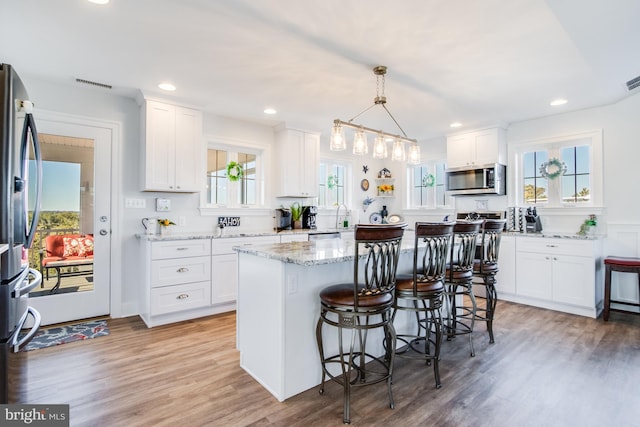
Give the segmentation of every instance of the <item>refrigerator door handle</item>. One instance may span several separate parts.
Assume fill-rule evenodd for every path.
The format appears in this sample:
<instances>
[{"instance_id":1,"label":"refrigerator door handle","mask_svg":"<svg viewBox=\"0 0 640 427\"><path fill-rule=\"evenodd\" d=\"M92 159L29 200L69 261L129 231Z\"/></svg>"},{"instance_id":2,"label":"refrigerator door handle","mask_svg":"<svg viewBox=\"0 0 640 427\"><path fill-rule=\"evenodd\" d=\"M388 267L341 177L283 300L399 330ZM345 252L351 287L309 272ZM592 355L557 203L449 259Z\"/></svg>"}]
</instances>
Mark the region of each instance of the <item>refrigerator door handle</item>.
<instances>
[{"instance_id":1,"label":"refrigerator door handle","mask_svg":"<svg viewBox=\"0 0 640 427\"><path fill-rule=\"evenodd\" d=\"M35 277L31 280L24 286L19 289L19 296L23 296L29 293L35 288L41 284L42 280L42 276L39 271L32 268L27 269L29 273Z\"/></svg>"},{"instance_id":2,"label":"refrigerator door handle","mask_svg":"<svg viewBox=\"0 0 640 427\"><path fill-rule=\"evenodd\" d=\"M18 325L14 334L11 339L10 344L12 351L16 353L23 349L32 339L35 336L39 329L41 324L41 316L39 312L32 307L28 307L27 311L23 315ZM25 323L30 314L33 318L33 325L29 332L25 335L20 338L20 331Z\"/></svg>"},{"instance_id":3,"label":"refrigerator door handle","mask_svg":"<svg viewBox=\"0 0 640 427\"><path fill-rule=\"evenodd\" d=\"M34 157L36 164L36 177L34 210L31 225L26 227L29 229L25 231L26 235L25 248L30 248L35 236L36 228L39 222L40 210L40 202L42 190L42 159L35 122L32 114L26 113L22 136L21 162L22 164L21 179L28 179L27 175L28 171L28 150L29 146L28 135L31 134L33 142L33 147ZM25 224L28 224L28 198L24 197L24 205Z\"/></svg>"}]
</instances>

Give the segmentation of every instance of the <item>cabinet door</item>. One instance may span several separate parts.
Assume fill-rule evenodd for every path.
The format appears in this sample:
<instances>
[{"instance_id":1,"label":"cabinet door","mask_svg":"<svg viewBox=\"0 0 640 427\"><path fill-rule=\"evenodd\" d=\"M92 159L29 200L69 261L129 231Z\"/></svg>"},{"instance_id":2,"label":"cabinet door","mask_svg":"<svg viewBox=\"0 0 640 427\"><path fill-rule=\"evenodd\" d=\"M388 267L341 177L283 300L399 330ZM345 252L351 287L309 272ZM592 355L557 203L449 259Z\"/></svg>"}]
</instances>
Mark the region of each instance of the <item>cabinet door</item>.
<instances>
[{"instance_id":1,"label":"cabinet door","mask_svg":"<svg viewBox=\"0 0 640 427\"><path fill-rule=\"evenodd\" d=\"M146 101L145 124L143 132L144 145L143 159L145 172L143 190L172 191L175 180L175 107L173 106L153 101Z\"/></svg>"},{"instance_id":2,"label":"cabinet door","mask_svg":"<svg viewBox=\"0 0 640 427\"><path fill-rule=\"evenodd\" d=\"M553 299L556 301L581 306L590 307L594 307L595 301L595 262L593 258L589 257L582 257L563 255L553 256Z\"/></svg>"},{"instance_id":3,"label":"cabinet door","mask_svg":"<svg viewBox=\"0 0 640 427\"><path fill-rule=\"evenodd\" d=\"M550 300L553 294L552 289L553 288L552 275L551 256L536 253L522 252L517 252L516 258L517 270L516 274L517 278L517 283L516 287L518 295Z\"/></svg>"},{"instance_id":4,"label":"cabinet door","mask_svg":"<svg viewBox=\"0 0 640 427\"><path fill-rule=\"evenodd\" d=\"M308 197L315 197L318 193L318 176L319 148L320 140L319 135L309 134L304 134L304 151L300 160L300 164L303 165L301 172L302 174L301 178L304 184L301 189L302 195Z\"/></svg>"},{"instance_id":5,"label":"cabinet door","mask_svg":"<svg viewBox=\"0 0 640 427\"><path fill-rule=\"evenodd\" d=\"M201 112L186 108L176 107L175 118L175 189L179 191L191 191L196 192L201 190L205 175L203 169L204 148L202 142L202 117Z\"/></svg>"},{"instance_id":6,"label":"cabinet door","mask_svg":"<svg viewBox=\"0 0 640 427\"><path fill-rule=\"evenodd\" d=\"M460 135L447 138L447 167L452 168L470 165L475 156L474 139L472 134L466 134L464 135Z\"/></svg>"},{"instance_id":7,"label":"cabinet door","mask_svg":"<svg viewBox=\"0 0 640 427\"><path fill-rule=\"evenodd\" d=\"M504 292L512 294L516 293L516 252L515 237L511 236L501 236L500 249L498 260L498 264L499 270L496 276L496 289L498 293L498 298L500 292Z\"/></svg>"},{"instance_id":8,"label":"cabinet door","mask_svg":"<svg viewBox=\"0 0 640 427\"><path fill-rule=\"evenodd\" d=\"M238 280L237 275L237 254L229 254L225 255L218 255L212 256L212 304L217 304L234 301L236 301Z\"/></svg>"},{"instance_id":9,"label":"cabinet door","mask_svg":"<svg viewBox=\"0 0 640 427\"><path fill-rule=\"evenodd\" d=\"M472 159L472 164L477 165L484 165L499 162L499 152L498 129L489 129L487 130L478 132L474 134L472 145L473 145L470 151L474 153L474 159Z\"/></svg>"}]
</instances>

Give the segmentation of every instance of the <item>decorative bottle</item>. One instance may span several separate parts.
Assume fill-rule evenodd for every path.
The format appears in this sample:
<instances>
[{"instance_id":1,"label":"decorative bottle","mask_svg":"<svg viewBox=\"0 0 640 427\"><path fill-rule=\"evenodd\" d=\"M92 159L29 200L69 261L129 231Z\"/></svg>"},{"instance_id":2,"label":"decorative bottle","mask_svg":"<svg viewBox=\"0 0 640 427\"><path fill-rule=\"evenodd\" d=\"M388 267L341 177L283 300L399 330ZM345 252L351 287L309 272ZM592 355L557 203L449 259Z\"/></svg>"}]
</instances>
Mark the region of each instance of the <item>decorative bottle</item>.
<instances>
[{"instance_id":1,"label":"decorative bottle","mask_svg":"<svg viewBox=\"0 0 640 427\"><path fill-rule=\"evenodd\" d=\"M381 212L381 216L382 216L383 223L387 223L388 212L387 209L386 205L383 205Z\"/></svg>"}]
</instances>

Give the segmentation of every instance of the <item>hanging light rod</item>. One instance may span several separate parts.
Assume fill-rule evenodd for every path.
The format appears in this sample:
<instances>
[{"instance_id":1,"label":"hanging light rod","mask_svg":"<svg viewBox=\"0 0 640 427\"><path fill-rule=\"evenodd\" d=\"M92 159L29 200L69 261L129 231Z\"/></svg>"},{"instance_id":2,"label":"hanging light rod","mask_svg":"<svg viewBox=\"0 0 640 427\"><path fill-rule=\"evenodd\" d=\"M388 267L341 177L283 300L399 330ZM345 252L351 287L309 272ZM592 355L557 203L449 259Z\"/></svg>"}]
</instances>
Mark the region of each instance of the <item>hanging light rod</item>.
<instances>
[{"instance_id":1,"label":"hanging light rod","mask_svg":"<svg viewBox=\"0 0 640 427\"><path fill-rule=\"evenodd\" d=\"M336 125L340 125L346 127L353 128L351 129L361 130L381 135L395 139L399 139L404 141L413 143L417 143L417 139L412 139L407 137L378 130L361 125L352 123L351 121L344 121L339 119L335 119L333 123Z\"/></svg>"}]
</instances>

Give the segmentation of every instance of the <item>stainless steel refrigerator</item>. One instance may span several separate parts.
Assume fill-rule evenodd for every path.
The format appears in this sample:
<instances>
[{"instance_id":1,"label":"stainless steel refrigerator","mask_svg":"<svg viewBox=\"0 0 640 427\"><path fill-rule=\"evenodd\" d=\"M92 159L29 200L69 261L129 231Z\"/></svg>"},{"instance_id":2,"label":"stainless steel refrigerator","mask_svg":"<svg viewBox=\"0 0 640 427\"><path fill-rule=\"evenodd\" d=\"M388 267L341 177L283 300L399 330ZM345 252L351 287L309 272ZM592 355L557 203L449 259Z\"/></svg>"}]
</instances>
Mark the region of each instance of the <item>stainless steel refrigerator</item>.
<instances>
[{"instance_id":1,"label":"stainless steel refrigerator","mask_svg":"<svg viewBox=\"0 0 640 427\"><path fill-rule=\"evenodd\" d=\"M10 358L30 341L39 329L40 323L40 314L28 305L28 293L41 283L42 277L39 271L29 268L26 253L33 241L39 217L42 176L42 162L35 124L32 113L33 105L21 80L11 65L0 63L0 134L1 138L0 155L0 246L5 249L0 257L0 403L9 403L11 388L17 386L10 374ZM35 184L30 187L35 188L33 213L30 220L28 209L28 181L30 164L36 165Z\"/></svg>"}]
</instances>

